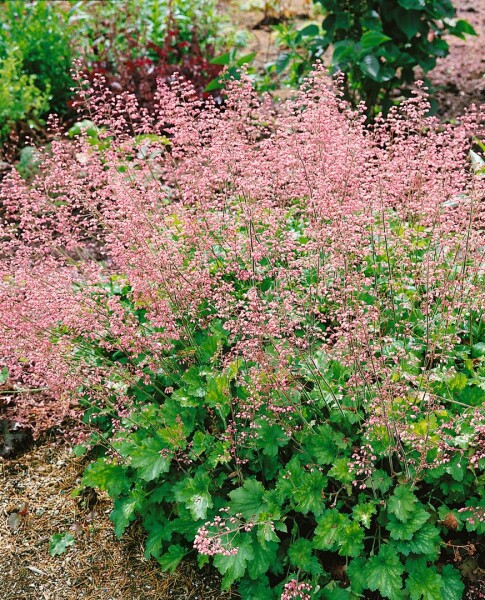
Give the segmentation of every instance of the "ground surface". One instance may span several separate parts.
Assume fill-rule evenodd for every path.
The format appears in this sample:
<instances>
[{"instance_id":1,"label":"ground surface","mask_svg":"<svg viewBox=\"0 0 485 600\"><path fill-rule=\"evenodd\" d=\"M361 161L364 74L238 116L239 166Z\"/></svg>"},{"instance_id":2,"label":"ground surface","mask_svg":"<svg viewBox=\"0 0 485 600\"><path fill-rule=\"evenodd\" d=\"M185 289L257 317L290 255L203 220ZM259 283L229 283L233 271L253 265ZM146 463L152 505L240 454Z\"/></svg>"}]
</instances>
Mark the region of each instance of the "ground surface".
<instances>
[{"instance_id":1,"label":"ground surface","mask_svg":"<svg viewBox=\"0 0 485 600\"><path fill-rule=\"evenodd\" d=\"M33 447L26 453L9 459L0 458L0 600L109 600L178 599L223 600L237 596L219 593L219 582L214 574L207 572L201 574L191 562L185 563L173 576L162 574L155 561L146 561L143 555L143 533L132 528L120 542L115 539L109 519L110 503L106 496L72 498L70 494L77 486L83 466L81 460L73 458L68 449L52 439ZM485 103L485 53L483 49L485 30L485 0L458 0L459 16L472 22L480 36L465 41L450 39L451 55L442 61L429 78L439 89L440 114L446 118L456 118L472 103ZM270 29L261 23L265 13L256 11L245 13L232 9L232 14L240 26L252 29L251 50L257 50L259 65L275 57L276 52ZM75 536L75 543L61 556L49 556L49 539L52 534L70 532ZM308 15L309 2L305 0L285 0L287 15Z\"/></svg>"},{"instance_id":2,"label":"ground surface","mask_svg":"<svg viewBox=\"0 0 485 600\"><path fill-rule=\"evenodd\" d=\"M147 599L202 600L228 600L237 596L220 593L220 580L211 572L201 572L189 561L173 575L163 574L155 560L145 560L143 553L143 532L134 527L130 529L121 542L116 539L108 516L112 505L106 496L94 494L72 498L70 493L78 485L83 466L81 459L74 458L68 449L51 439L32 448L21 456L0 462L0 600L143 600ZM49 553L49 539L52 534L67 532L75 536L75 542L63 555L51 557Z\"/></svg>"}]
</instances>

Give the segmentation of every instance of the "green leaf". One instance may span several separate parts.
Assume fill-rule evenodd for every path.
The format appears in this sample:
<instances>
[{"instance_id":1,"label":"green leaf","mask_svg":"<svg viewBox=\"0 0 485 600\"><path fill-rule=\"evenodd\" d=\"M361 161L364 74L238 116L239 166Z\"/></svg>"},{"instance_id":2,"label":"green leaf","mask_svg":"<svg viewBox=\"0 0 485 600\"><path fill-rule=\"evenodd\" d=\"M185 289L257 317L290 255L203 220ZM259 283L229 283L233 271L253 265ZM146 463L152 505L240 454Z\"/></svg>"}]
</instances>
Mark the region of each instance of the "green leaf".
<instances>
[{"instance_id":1,"label":"green leaf","mask_svg":"<svg viewBox=\"0 0 485 600\"><path fill-rule=\"evenodd\" d=\"M87 453L88 449L88 447L84 445L80 444L77 444L73 446L73 452L74 456L79 457L83 456Z\"/></svg>"},{"instance_id":2,"label":"green leaf","mask_svg":"<svg viewBox=\"0 0 485 600\"><path fill-rule=\"evenodd\" d=\"M322 595L323 600L348 600L351 598L348 590L343 588L337 587L335 582L332 582L326 586L323 590L323 597Z\"/></svg>"},{"instance_id":3,"label":"green leaf","mask_svg":"<svg viewBox=\"0 0 485 600\"><path fill-rule=\"evenodd\" d=\"M378 59L375 55L369 54L361 59L358 63L362 72L373 80L378 81L380 69L380 63Z\"/></svg>"},{"instance_id":4,"label":"green leaf","mask_svg":"<svg viewBox=\"0 0 485 600\"><path fill-rule=\"evenodd\" d=\"M256 55L256 52L252 52L239 58L236 62L236 66L241 67L245 64L249 63L253 61Z\"/></svg>"},{"instance_id":5,"label":"green leaf","mask_svg":"<svg viewBox=\"0 0 485 600\"><path fill-rule=\"evenodd\" d=\"M465 469L463 465L464 459L460 455L455 457L452 461L445 466L445 471L451 475L454 480L459 482L463 481L464 476L465 472Z\"/></svg>"},{"instance_id":6,"label":"green leaf","mask_svg":"<svg viewBox=\"0 0 485 600\"><path fill-rule=\"evenodd\" d=\"M419 30L421 22L420 19L420 14L418 11L410 10L406 11L402 10L396 19L396 23L399 28L404 32L406 36L409 40L413 38Z\"/></svg>"},{"instance_id":7,"label":"green leaf","mask_svg":"<svg viewBox=\"0 0 485 600\"><path fill-rule=\"evenodd\" d=\"M265 504L263 501L263 496L265 491L263 485L255 479L245 479L243 486L236 489L229 493L229 497L231 498L231 513L236 514L241 513L245 519L250 519L256 517L264 510Z\"/></svg>"},{"instance_id":8,"label":"green leaf","mask_svg":"<svg viewBox=\"0 0 485 600\"><path fill-rule=\"evenodd\" d=\"M485 356L485 344L484 342L480 342L475 344L472 346L472 357L475 358L479 358ZM482 165L480 166L485 166L485 161L479 157L482 161Z\"/></svg>"},{"instance_id":9,"label":"green leaf","mask_svg":"<svg viewBox=\"0 0 485 600\"><path fill-rule=\"evenodd\" d=\"M297 485L292 491L292 497L297 511L306 514L311 511L315 516L319 516L324 511L324 503L322 498L322 494L326 486L327 480L320 471L316 470L312 472L303 472L302 470L297 482L293 482Z\"/></svg>"},{"instance_id":10,"label":"green leaf","mask_svg":"<svg viewBox=\"0 0 485 600\"><path fill-rule=\"evenodd\" d=\"M372 517L376 512L376 508L375 504L371 502L357 504L353 509L353 518L356 520L361 522L364 526L364 527L369 528L371 524Z\"/></svg>"},{"instance_id":11,"label":"green leaf","mask_svg":"<svg viewBox=\"0 0 485 600\"><path fill-rule=\"evenodd\" d=\"M407 10L413 9L418 10L425 8L426 8L426 5L425 0L398 0L398 4Z\"/></svg>"},{"instance_id":12,"label":"green leaf","mask_svg":"<svg viewBox=\"0 0 485 600\"><path fill-rule=\"evenodd\" d=\"M163 571L168 571L172 573L174 572L181 561L186 555L187 551L179 544L169 546L168 551L159 557L158 561Z\"/></svg>"},{"instance_id":13,"label":"green leaf","mask_svg":"<svg viewBox=\"0 0 485 600\"><path fill-rule=\"evenodd\" d=\"M357 557L364 548L364 531L357 522L352 522L344 527L340 538L339 547L339 555L346 556Z\"/></svg>"},{"instance_id":14,"label":"green leaf","mask_svg":"<svg viewBox=\"0 0 485 600\"><path fill-rule=\"evenodd\" d=\"M460 572L454 567L448 564L443 567L441 572L442 582L442 600L462 600L465 587L461 579Z\"/></svg>"},{"instance_id":15,"label":"green leaf","mask_svg":"<svg viewBox=\"0 0 485 600\"><path fill-rule=\"evenodd\" d=\"M424 555L430 560L434 560L438 554L441 540L440 535L440 531L430 523L426 523L414 534L411 540L397 541L394 544L399 551L406 556L410 554Z\"/></svg>"},{"instance_id":16,"label":"green leaf","mask_svg":"<svg viewBox=\"0 0 485 600\"><path fill-rule=\"evenodd\" d=\"M386 527L389 531L392 538L396 540L411 540L415 532L419 530L422 525L429 519L429 513L422 508L417 508L404 522L398 520L394 515L389 515L389 521Z\"/></svg>"},{"instance_id":17,"label":"green leaf","mask_svg":"<svg viewBox=\"0 0 485 600\"><path fill-rule=\"evenodd\" d=\"M131 459L131 466L137 469L139 477L145 481L149 482L157 478L162 473L168 472L170 467L171 456L164 454L167 450L163 442L155 438L147 438L132 452Z\"/></svg>"},{"instance_id":18,"label":"green leaf","mask_svg":"<svg viewBox=\"0 0 485 600\"><path fill-rule=\"evenodd\" d=\"M252 543L251 547L253 554L253 558L248 563L248 574L253 579L257 579L268 571L271 567L277 563L277 555L278 543L274 542L267 542L263 545L256 539L252 536L253 543Z\"/></svg>"},{"instance_id":19,"label":"green leaf","mask_svg":"<svg viewBox=\"0 0 485 600\"><path fill-rule=\"evenodd\" d=\"M442 582L440 576L433 567L428 567L425 559L407 560L406 567L409 574L406 583L406 589L409 593L411 600L442 600L442 592L441 594Z\"/></svg>"},{"instance_id":20,"label":"green leaf","mask_svg":"<svg viewBox=\"0 0 485 600\"><path fill-rule=\"evenodd\" d=\"M8 379L9 375L9 371L8 371L7 367L2 367L2 368L0 371L0 384L4 384Z\"/></svg>"},{"instance_id":21,"label":"green leaf","mask_svg":"<svg viewBox=\"0 0 485 600\"><path fill-rule=\"evenodd\" d=\"M361 558L355 558L349 563L346 574L349 578L351 584L351 588L352 592L360 596L362 592L367 586L367 576L365 571L366 561Z\"/></svg>"},{"instance_id":22,"label":"green leaf","mask_svg":"<svg viewBox=\"0 0 485 600\"><path fill-rule=\"evenodd\" d=\"M234 52L229 52L222 54L215 57L210 61L211 64L224 66L228 66L232 61L234 57Z\"/></svg>"},{"instance_id":23,"label":"green leaf","mask_svg":"<svg viewBox=\"0 0 485 600\"><path fill-rule=\"evenodd\" d=\"M216 555L214 558L214 564L215 566L223 576L222 585L223 590L228 590L236 580L244 576L246 571L248 562L254 558L254 554L249 541L239 546L237 554L228 556L222 555Z\"/></svg>"},{"instance_id":24,"label":"green leaf","mask_svg":"<svg viewBox=\"0 0 485 600\"><path fill-rule=\"evenodd\" d=\"M209 82L204 89L205 92L209 92L222 89L224 84L220 83L220 77L217 77Z\"/></svg>"},{"instance_id":25,"label":"green leaf","mask_svg":"<svg viewBox=\"0 0 485 600\"><path fill-rule=\"evenodd\" d=\"M364 51L372 49L379 46L384 43L391 40L391 38L379 31L372 30L365 32L361 38L360 43Z\"/></svg>"},{"instance_id":26,"label":"green leaf","mask_svg":"<svg viewBox=\"0 0 485 600\"><path fill-rule=\"evenodd\" d=\"M82 482L85 486L96 487L107 492L112 498L116 498L129 490L131 486L131 481L127 478L125 469L121 466L113 463L109 463L104 459L100 459L89 465L84 472Z\"/></svg>"},{"instance_id":27,"label":"green leaf","mask_svg":"<svg viewBox=\"0 0 485 600\"><path fill-rule=\"evenodd\" d=\"M449 379L447 383L450 390L455 391L461 391L467 386L468 380L467 376L463 372L459 372Z\"/></svg>"},{"instance_id":28,"label":"green leaf","mask_svg":"<svg viewBox=\"0 0 485 600\"><path fill-rule=\"evenodd\" d=\"M110 514L110 520L115 524L115 535L119 540L127 527L135 519L137 507L139 509L139 502L136 498L128 497L117 498L114 503L114 507Z\"/></svg>"},{"instance_id":29,"label":"green leaf","mask_svg":"<svg viewBox=\"0 0 485 600\"><path fill-rule=\"evenodd\" d=\"M313 544L308 540L303 538L299 538L291 544L288 549L288 557L291 564L295 567L304 571L315 575L319 574L323 571L320 562L313 552Z\"/></svg>"},{"instance_id":30,"label":"green leaf","mask_svg":"<svg viewBox=\"0 0 485 600\"><path fill-rule=\"evenodd\" d=\"M164 542L170 541L172 534L172 530L171 523L163 517L159 518L160 519L152 518L144 521L144 527L149 531L145 546L145 556L148 560L151 556L158 558Z\"/></svg>"},{"instance_id":31,"label":"green leaf","mask_svg":"<svg viewBox=\"0 0 485 600\"><path fill-rule=\"evenodd\" d=\"M378 555L371 557L366 564L364 571L367 578L366 587L373 591L379 591L383 597L393 600L401 600L403 596L401 591L402 589L402 575L404 571L404 567L399 559L397 551L387 545L381 545Z\"/></svg>"},{"instance_id":32,"label":"green leaf","mask_svg":"<svg viewBox=\"0 0 485 600\"><path fill-rule=\"evenodd\" d=\"M72 534L66 533L58 533L51 536L49 543L49 552L51 556L61 555L66 552L67 548L75 544L75 540Z\"/></svg>"},{"instance_id":33,"label":"green leaf","mask_svg":"<svg viewBox=\"0 0 485 600\"><path fill-rule=\"evenodd\" d=\"M194 520L206 519L207 515L207 510L213 506L213 503L209 492L210 480L209 476L204 472L197 472L194 478L186 477L176 484L173 488L174 497L177 502L184 503L192 516Z\"/></svg>"},{"instance_id":34,"label":"green leaf","mask_svg":"<svg viewBox=\"0 0 485 600\"><path fill-rule=\"evenodd\" d=\"M349 518L345 515L341 514L337 509L328 509L317 521L317 525L313 542L315 548L323 550L336 550L342 538L344 527L350 523Z\"/></svg>"},{"instance_id":35,"label":"green leaf","mask_svg":"<svg viewBox=\"0 0 485 600\"><path fill-rule=\"evenodd\" d=\"M352 473L349 468L349 459L344 457L334 460L334 465L328 472L329 477L331 477L344 484L349 484L353 481L354 477Z\"/></svg>"},{"instance_id":36,"label":"green leaf","mask_svg":"<svg viewBox=\"0 0 485 600\"><path fill-rule=\"evenodd\" d=\"M303 37L314 37L319 35L320 31L318 25L314 24L310 24L305 27L301 29L298 31L298 35L300 39Z\"/></svg>"},{"instance_id":37,"label":"green leaf","mask_svg":"<svg viewBox=\"0 0 485 600\"><path fill-rule=\"evenodd\" d=\"M264 419L258 419L255 421L256 427L254 433L256 437L255 441L256 447L261 448L264 454L272 457L277 456L280 448L288 444L289 439L282 428L278 424L271 423Z\"/></svg>"},{"instance_id":38,"label":"green leaf","mask_svg":"<svg viewBox=\"0 0 485 600\"><path fill-rule=\"evenodd\" d=\"M370 483L369 487L372 487L378 490L384 495L390 488L392 484L392 480L386 472L380 469L376 469L371 476Z\"/></svg>"},{"instance_id":39,"label":"green leaf","mask_svg":"<svg viewBox=\"0 0 485 600\"><path fill-rule=\"evenodd\" d=\"M275 600L275 594L271 587L271 586L267 577L260 577L258 580L254 581L246 577L241 582L238 588L239 593L241 598L245 600Z\"/></svg>"},{"instance_id":40,"label":"green leaf","mask_svg":"<svg viewBox=\"0 0 485 600\"><path fill-rule=\"evenodd\" d=\"M345 436L341 433L336 431L329 425L322 425L316 428L316 435L309 435L303 442L305 447L320 465L333 464L338 455L338 450L346 448Z\"/></svg>"},{"instance_id":41,"label":"green leaf","mask_svg":"<svg viewBox=\"0 0 485 600\"><path fill-rule=\"evenodd\" d=\"M461 36L462 34L469 35L477 36L478 35L476 31L473 27L467 20L459 19L456 23L451 29L451 34Z\"/></svg>"},{"instance_id":42,"label":"green leaf","mask_svg":"<svg viewBox=\"0 0 485 600\"><path fill-rule=\"evenodd\" d=\"M389 500L388 505L388 511L396 516L401 521L406 521L414 511L414 506L417 501L416 497L408 487L404 485L400 485L395 488L394 493Z\"/></svg>"},{"instance_id":43,"label":"green leaf","mask_svg":"<svg viewBox=\"0 0 485 600\"><path fill-rule=\"evenodd\" d=\"M207 376L207 382L206 395L205 400L210 407L217 407L223 416L227 416L230 409L230 401L231 399L228 387L228 380L226 375L216 375L214 376Z\"/></svg>"}]
</instances>

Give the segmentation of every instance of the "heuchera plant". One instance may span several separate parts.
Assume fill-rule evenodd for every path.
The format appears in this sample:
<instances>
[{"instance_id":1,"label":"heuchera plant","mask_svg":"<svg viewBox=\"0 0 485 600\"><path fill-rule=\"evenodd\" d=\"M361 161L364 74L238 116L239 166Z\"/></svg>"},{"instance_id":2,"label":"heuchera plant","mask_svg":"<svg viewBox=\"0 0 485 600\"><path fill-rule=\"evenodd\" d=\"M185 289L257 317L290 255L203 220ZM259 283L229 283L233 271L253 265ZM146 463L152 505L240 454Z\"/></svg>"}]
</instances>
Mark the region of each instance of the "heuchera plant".
<instances>
[{"instance_id":1,"label":"heuchera plant","mask_svg":"<svg viewBox=\"0 0 485 600\"><path fill-rule=\"evenodd\" d=\"M368 129L363 115L351 110L319 69L295 98L275 110L269 98L258 99L247 79L230 83L224 111L200 101L189 84L158 88L156 113L148 115L128 94L111 97L102 83L83 93L97 127L71 145L60 139L46 152L31 183L12 173L2 184L5 212L1 230L0 301L2 353L12 381L24 390L15 401L18 416L39 429L72 417L82 418L76 447L107 449L86 468L82 484L106 490L115 502L111 517L118 537L138 518L147 530L146 555L172 571L185 556L196 555L200 566L210 562L221 572L225 589L236 584L243 599L366 598L459 600L465 595L464 577L475 572L484 534L485 397L484 256L484 179L475 174L468 156L472 137L480 135L480 112L472 112L453 127L424 116L428 107L423 90Z\"/></svg>"}]
</instances>

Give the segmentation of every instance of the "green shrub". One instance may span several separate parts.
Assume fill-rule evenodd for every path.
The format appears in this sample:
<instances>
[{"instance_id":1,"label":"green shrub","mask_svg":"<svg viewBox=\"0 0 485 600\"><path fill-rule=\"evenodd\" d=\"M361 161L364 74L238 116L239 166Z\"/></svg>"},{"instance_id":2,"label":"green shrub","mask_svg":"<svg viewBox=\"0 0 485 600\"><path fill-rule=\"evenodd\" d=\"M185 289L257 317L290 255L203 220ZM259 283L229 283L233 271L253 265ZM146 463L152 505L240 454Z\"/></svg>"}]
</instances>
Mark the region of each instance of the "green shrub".
<instances>
[{"instance_id":1,"label":"green shrub","mask_svg":"<svg viewBox=\"0 0 485 600\"><path fill-rule=\"evenodd\" d=\"M0 60L0 142L6 140L18 121L23 121L34 128L39 122L39 117L47 110L49 103L48 98L49 88L42 92L36 85L36 76L27 74L22 71L22 60L20 56L20 52L11 47L7 56Z\"/></svg>"},{"instance_id":2,"label":"green shrub","mask_svg":"<svg viewBox=\"0 0 485 600\"><path fill-rule=\"evenodd\" d=\"M409 94L409 85L414 81L417 66L425 73L433 69L438 58L446 57L450 49L444 36L450 34L464 39L466 35L477 35L468 21L456 19L456 11L451 0L313 0L322 7L326 15L321 25L311 24L298 32L286 25L278 26L279 41L287 50L281 54L272 69L280 73L289 69L289 83L296 86L308 72L314 62L331 46L332 50L332 72L340 71L344 72L347 97L356 105L362 100L367 103L370 115L381 109L386 112L400 94Z\"/></svg>"},{"instance_id":3,"label":"green shrub","mask_svg":"<svg viewBox=\"0 0 485 600\"><path fill-rule=\"evenodd\" d=\"M22 70L27 76L34 75L36 87L49 99L49 111L63 113L67 110L66 103L71 94L70 88L73 84L70 72L72 65L72 55L69 42L71 31L68 22L68 13L62 10L57 3L53 3L46 0L11 0L3 3L0 15L0 56L7 56L11 47L17 48L19 58L22 62Z\"/></svg>"}]
</instances>

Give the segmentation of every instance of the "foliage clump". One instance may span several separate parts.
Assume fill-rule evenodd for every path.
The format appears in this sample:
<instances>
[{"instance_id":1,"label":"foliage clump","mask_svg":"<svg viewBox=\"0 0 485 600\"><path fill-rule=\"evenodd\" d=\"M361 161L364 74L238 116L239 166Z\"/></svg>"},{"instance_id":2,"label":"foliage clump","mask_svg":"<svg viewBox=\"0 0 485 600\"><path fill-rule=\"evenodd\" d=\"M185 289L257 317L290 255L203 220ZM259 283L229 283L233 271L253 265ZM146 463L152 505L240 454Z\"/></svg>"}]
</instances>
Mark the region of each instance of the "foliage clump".
<instances>
[{"instance_id":1,"label":"foliage clump","mask_svg":"<svg viewBox=\"0 0 485 600\"><path fill-rule=\"evenodd\" d=\"M474 562L484 530L485 390L483 179L474 173L468 156L472 137L479 134L480 115L472 112L453 127L426 116L428 101L420 88L400 109L366 129L364 116L350 109L319 70L293 99L276 110L268 98L259 99L246 79L230 83L224 112L202 103L188 84L158 89L156 114L149 115L130 95L111 96L102 83L83 93L97 123L78 137L76 152L59 139L43 154L31 183L13 173L2 183L6 211L0 238L1 349L12 379L23 387L17 406L19 416L41 429L72 415L82 420L77 449L94 448L99 456L87 467L82 484L102 488L114 499L113 522L118 537L138 518L147 530L146 552L165 569L175 569L184 556L196 552L201 566L211 561L223 576L224 588L237 584L243 598L354 598L374 592L384 598L459 600L465 594L461 564Z\"/></svg>"},{"instance_id":2,"label":"foliage clump","mask_svg":"<svg viewBox=\"0 0 485 600\"><path fill-rule=\"evenodd\" d=\"M448 55L449 46L445 36L452 35L465 39L466 35L476 35L474 29L466 20L457 18L454 2L446 0L314 0L314 4L322 9L325 16L321 24L310 24L300 30L284 24L277 27L279 41L286 49L271 68L273 72L280 73L287 72L289 84L295 85L308 73L313 63L331 49L331 66L334 71L342 71L345 75L346 97L356 105L361 101L366 101L370 116L381 110L385 112L404 95L409 95L418 68L426 74L436 66L437 60Z\"/></svg>"},{"instance_id":3,"label":"foliage clump","mask_svg":"<svg viewBox=\"0 0 485 600\"><path fill-rule=\"evenodd\" d=\"M0 18L0 81L2 89L0 95L0 142L4 142L17 123L24 122L30 129L41 125L41 119L51 111L65 114L73 83L70 73L72 62L72 53L69 38L71 32L66 11L56 9L56 4L44 0L10 0L1 3Z\"/></svg>"}]
</instances>

